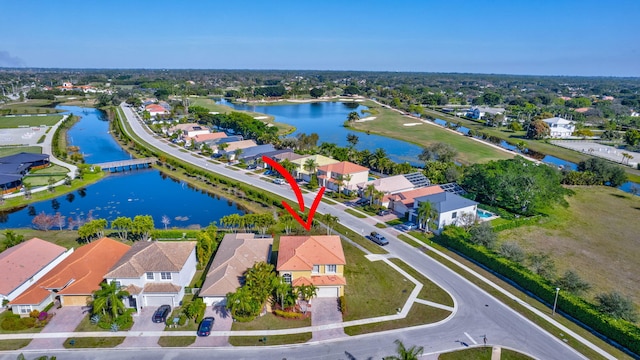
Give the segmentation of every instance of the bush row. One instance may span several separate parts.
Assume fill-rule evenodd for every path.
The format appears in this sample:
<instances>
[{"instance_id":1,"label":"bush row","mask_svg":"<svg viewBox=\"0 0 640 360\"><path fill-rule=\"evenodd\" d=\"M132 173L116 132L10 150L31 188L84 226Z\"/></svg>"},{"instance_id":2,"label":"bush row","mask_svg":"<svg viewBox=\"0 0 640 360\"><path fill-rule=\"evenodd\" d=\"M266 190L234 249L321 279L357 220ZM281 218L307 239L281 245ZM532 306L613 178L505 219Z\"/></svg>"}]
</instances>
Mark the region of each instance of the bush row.
<instances>
[{"instance_id":1,"label":"bush row","mask_svg":"<svg viewBox=\"0 0 640 360\"><path fill-rule=\"evenodd\" d=\"M176 240L187 239L195 239L197 234L200 230L182 230L170 229L168 230L156 229L151 232L151 237L154 239L172 239Z\"/></svg>"},{"instance_id":2,"label":"bush row","mask_svg":"<svg viewBox=\"0 0 640 360\"><path fill-rule=\"evenodd\" d=\"M295 312L290 312L277 309L273 311L275 315L281 317L288 319L302 319L304 316L304 314Z\"/></svg>"},{"instance_id":3,"label":"bush row","mask_svg":"<svg viewBox=\"0 0 640 360\"><path fill-rule=\"evenodd\" d=\"M339 297L339 307L342 314L343 315L345 315L347 312L347 305L345 296L344 295Z\"/></svg>"},{"instance_id":4,"label":"bush row","mask_svg":"<svg viewBox=\"0 0 640 360\"><path fill-rule=\"evenodd\" d=\"M540 215L527 218L520 218L509 221L509 222L493 226L493 230L496 232L502 231L504 230L516 228L521 226L537 224L541 219Z\"/></svg>"},{"instance_id":5,"label":"bush row","mask_svg":"<svg viewBox=\"0 0 640 360\"><path fill-rule=\"evenodd\" d=\"M442 245L458 252L511 280L524 289L530 292L548 304L552 304L556 293L555 288L549 281L519 264L510 261L488 250L484 247L473 244L469 242L470 235L460 228L456 227L447 227L440 235L432 240ZM557 308L604 336L612 340L636 354L640 354L640 329L632 323L600 313L594 305L577 296L562 291L558 296Z\"/></svg>"}]
</instances>

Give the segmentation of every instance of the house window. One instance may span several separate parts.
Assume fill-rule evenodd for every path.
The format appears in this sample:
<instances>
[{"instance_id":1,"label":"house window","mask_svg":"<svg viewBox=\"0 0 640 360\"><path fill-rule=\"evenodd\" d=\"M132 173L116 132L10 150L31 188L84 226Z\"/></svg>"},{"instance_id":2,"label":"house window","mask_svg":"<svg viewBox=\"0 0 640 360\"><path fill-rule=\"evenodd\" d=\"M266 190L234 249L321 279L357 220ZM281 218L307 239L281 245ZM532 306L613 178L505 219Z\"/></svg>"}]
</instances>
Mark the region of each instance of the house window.
<instances>
[{"instance_id":1,"label":"house window","mask_svg":"<svg viewBox=\"0 0 640 360\"><path fill-rule=\"evenodd\" d=\"M292 279L291 274L287 273L286 273L282 275L283 279L284 279L285 283L290 284L292 283Z\"/></svg>"},{"instance_id":2,"label":"house window","mask_svg":"<svg viewBox=\"0 0 640 360\"><path fill-rule=\"evenodd\" d=\"M318 265L313 265L312 273L319 273L319 270L320 266Z\"/></svg>"},{"instance_id":3,"label":"house window","mask_svg":"<svg viewBox=\"0 0 640 360\"><path fill-rule=\"evenodd\" d=\"M154 273L152 272L147 272L146 275L147 280L154 280Z\"/></svg>"},{"instance_id":4,"label":"house window","mask_svg":"<svg viewBox=\"0 0 640 360\"><path fill-rule=\"evenodd\" d=\"M119 281L114 281L115 285L117 289L121 288L121 282Z\"/></svg>"},{"instance_id":5,"label":"house window","mask_svg":"<svg viewBox=\"0 0 640 360\"><path fill-rule=\"evenodd\" d=\"M335 274L337 270L337 265L325 265L325 272L328 273L333 273Z\"/></svg>"},{"instance_id":6,"label":"house window","mask_svg":"<svg viewBox=\"0 0 640 360\"><path fill-rule=\"evenodd\" d=\"M171 273L169 272L161 272L161 279L164 280L171 280L172 278Z\"/></svg>"},{"instance_id":7,"label":"house window","mask_svg":"<svg viewBox=\"0 0 640 360\"><path fill-rule=\"evenodd\" d=\"M20 309L20 313L22 314L26 314L30 313L31 309L30 310L30 306L21 306Z\"/></svg>"},{"instance_id":8,"label":"house window","mask_svg":"<svg viewBox=\"0 0 640 360\"><path fill-rule=\"evenodd\" d=\"M455 219L457 216L457 212L453 212L451 217L453 218L451 219Z\"/></svg>"}]
</instances>

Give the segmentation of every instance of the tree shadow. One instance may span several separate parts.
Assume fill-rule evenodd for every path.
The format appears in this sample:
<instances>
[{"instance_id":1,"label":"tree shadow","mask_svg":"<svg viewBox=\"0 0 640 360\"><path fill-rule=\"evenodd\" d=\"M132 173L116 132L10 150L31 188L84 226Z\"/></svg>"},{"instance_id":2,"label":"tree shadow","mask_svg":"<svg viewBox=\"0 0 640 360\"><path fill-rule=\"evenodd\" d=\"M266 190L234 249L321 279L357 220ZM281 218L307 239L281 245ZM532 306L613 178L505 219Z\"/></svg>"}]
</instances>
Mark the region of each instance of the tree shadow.
<instances>
[{"instance_id":1,"label":"tree shadow","mask_svg":"<svg viewBox=\"0 0 640 360\"><path fill-rule=\"evenodd\" d=\"M213 309L214 312L219 318L224 319L228 318L230 315L230 314L227 308L223 306L214 306Z\"/></svg>"},{"instance_id":2,"label":"tree shadow","mask_svg":"<svg viewBox=\"0 0 640 360\"><path fill-rule=\"evenodd\" d=\"M353 355L347 351L345 351L345 354L348 360L357 360L357 358ZM374 359L372 357L368 357L367 359L366 357L366 360L370 360Z\"/></svg>"}]
</instances>

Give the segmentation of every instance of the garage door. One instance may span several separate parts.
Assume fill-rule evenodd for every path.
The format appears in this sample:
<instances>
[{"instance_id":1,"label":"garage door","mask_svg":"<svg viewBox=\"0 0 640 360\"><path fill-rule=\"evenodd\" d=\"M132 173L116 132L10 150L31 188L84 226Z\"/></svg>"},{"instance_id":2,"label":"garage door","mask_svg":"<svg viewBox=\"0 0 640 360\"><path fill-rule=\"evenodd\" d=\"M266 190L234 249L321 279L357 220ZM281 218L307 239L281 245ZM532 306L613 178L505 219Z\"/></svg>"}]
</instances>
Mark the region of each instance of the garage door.
<instances>
[{"instance_id":1,"label":"garage door","mask_svg":"<svg viewBox=\"0 0 640 360\"><path fill-rule=\"evenodd\" d=\"M337 287L318 287L317 296L318 297L338 297L339 295L339 288Z\"/></svg>"},{"instance_id":2,"label":"garage door","mask_svg":"<svg viewBox=\"0 0 640 360\"><path fill-rule=\"evenodd\" d=\"M173 297L171 296L145 296L145 300L146 306L151 306L170 305L173 309Z\"/></svg>"}]
</instances>

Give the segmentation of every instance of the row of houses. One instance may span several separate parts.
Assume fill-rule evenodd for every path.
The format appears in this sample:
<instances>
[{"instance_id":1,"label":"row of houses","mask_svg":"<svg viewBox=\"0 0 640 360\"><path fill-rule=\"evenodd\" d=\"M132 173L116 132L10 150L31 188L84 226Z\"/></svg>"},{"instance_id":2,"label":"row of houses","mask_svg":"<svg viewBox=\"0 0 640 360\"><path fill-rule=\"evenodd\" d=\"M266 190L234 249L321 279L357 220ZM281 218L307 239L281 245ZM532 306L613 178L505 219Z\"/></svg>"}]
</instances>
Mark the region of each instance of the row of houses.
<instances>
[{"instance_id":1,"label":"row of houses","mask_svg":"<svg viewBox=\"0 0 640 360\"><path fill-rule=\"evenodd\" d=\"M109 238L103 238L77 248L69 250L36 237L8 249L0 254L0 296L3 306L9 305L15 314L26 316L33 310L41 311L52 302L64 306L86 306L91 304L93 292L99 289L102 282L114 282L130 294L124 301L126 307L135 309L139 312L144 306L156 307L162 305L179 306L196 272L196 241L136 242L131 246ZM280 240L276 269L285 280L294 286L314 284L318 287L318 296L325 297L343 295L346 282L344 275L345 256L338 236L283 236ZM269 262L274 238L262 238L250 233L240 234L226 234L219 246L200 293L208 305L224 305L227 293L233 292L242 285L244 273L257 262Z\"/></svg>"}]
</instances>

